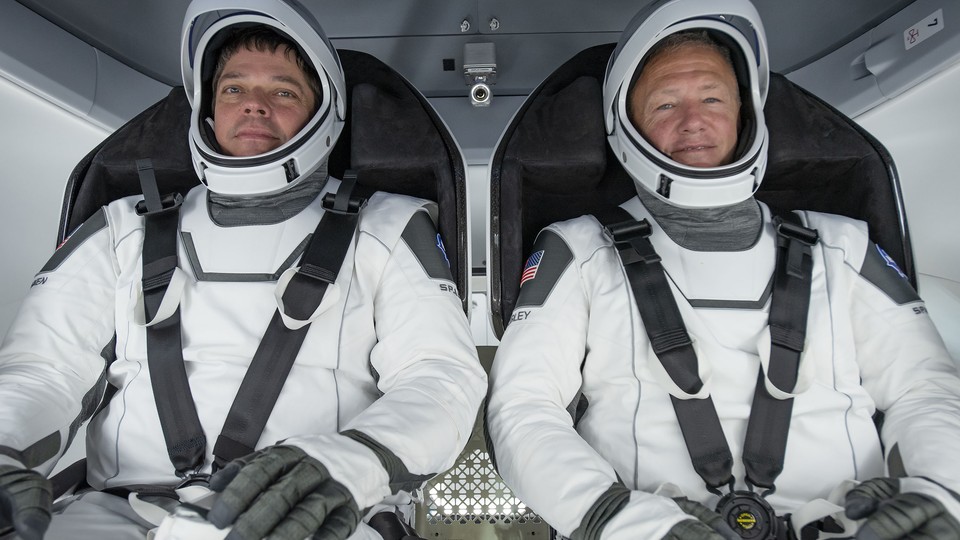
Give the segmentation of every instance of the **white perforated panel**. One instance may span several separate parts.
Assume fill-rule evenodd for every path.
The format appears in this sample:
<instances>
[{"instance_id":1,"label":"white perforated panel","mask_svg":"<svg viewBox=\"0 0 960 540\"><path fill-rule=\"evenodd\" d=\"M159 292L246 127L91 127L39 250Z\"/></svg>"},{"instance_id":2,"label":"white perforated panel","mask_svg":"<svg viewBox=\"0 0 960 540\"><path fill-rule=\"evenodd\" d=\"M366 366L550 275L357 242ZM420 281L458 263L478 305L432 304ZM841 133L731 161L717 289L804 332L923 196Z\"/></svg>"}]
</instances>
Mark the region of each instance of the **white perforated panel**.
<instances>
[{"instance_id":1,"label":"white perforated panel","mask_svg":"<svg viewBox=\"0 0 960 540\"><path fill-rule=\"evenodd\" d=\"M540 518L526 507L510 490L502 481L491 464L487 452L479 449L475 449L468 454L453 468L433 482L425 491L426 520L430 525L458 523L462 524L473 523L541 523Z\"/></svg>"}]
</instances>

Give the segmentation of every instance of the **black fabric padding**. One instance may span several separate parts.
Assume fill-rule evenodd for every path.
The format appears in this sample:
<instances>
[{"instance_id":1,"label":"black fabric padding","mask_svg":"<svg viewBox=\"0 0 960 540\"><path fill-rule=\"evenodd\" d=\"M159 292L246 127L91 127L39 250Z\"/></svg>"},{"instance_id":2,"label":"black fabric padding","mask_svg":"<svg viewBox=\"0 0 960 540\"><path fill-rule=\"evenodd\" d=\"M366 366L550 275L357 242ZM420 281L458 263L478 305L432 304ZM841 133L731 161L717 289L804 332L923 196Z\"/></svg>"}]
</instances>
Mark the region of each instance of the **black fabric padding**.
<instances>
[{"instance_id":1,"label":"black fabric padding","mask_svg":"<svg viewBox=\"0 0 960 540\"><path fill-rule=\"evenodd\" d=\"M838 214L869 222L871 240L884 248L904 271L915 287L915 273L910 242L904 221L902 232L897 209L902 203L896 170L888 151L873 137L850 119L779 74L773 74L765 110L770 142L767 172L757 194L758 198L780 212L799 209Z\"/></svg>"},{"instance_id":2,"label":"black fabric padding","mask_svg":"<svg viewBox=\"0 0 960 540\"><path fill-rule=\"evenodd\" d=\"M588 77L580 77L555 94L541 97L528 111L524 123L519 126L515 135L517 152L513 158L524 168L524 181L529 186L546 193L577 194L594 189L602 178L606 165L606 142L603 136L602 90L598 80ZM577 180L557 182L557 178Z\"/></svg>"},{"instance_id":3,"label":"black fabric padding","mask_svg":"<svg viewBox=\"0 0 960 540\"><path fill-rule=\"evenodd\" d=\"M359 185L370 191L379 190L431 199L439 204L438 229L442 235L457 287L465 307L467 286L466 177L463 160L453 137L425 98L395 71L371 55L355 51L338 51L343 66L347 90L347 115L344 129L329 158L328 170L332 176L342 179L347 168L356 171ZM183 194L200 183L193 168L188 143L190 109L183 87L174 87L165 98L147 109L109 136L78 163L68 180L62 209L58 243L102 206L122 197L141 193L135 160L151 158L161 195L175 191Z\"/></svg>"},{"instance_id":4,"label":"black fabric padding","mask_svg":"<svg viewBox=\"0 0 960 540\"><path fill-rule=\"evenodd\" d=\"M369 54L341 49L339 54L344 70L348 96L361 101L347 105L347 123L330 159L329 172L340 179L348 165L357 172L359 184L370 188L420 197L437 202L439 206L438 231L442 235L458 290L464 302L470 270L466 265L467 243L466 200L466 173L459 149L448 129L423 96L395 71Z\"/></svg>"},{"instance_id":5,"label":"black fabric padding","mask_svg":"<svg viewBox=\"0 0 960 540\"><path fill-rule=\"evenodd\" d=\"M199 182L194 170L187 143L190 109L183 87L174 87L167 96L132 119L108 137L79 163L69 178L61 218L60 241L102 206L111 201L141 192L136 163L136 159L151 158L162 195L176 191L183 194Z\"/></svg>"},{"instance_id":6,"label":"black fabric padding","mask_svg":"<svg viewBox=\"0 0 960 540\"><path fill-rule=\"evenodd\" d=\"M352 101L355 118L360 116L377 120L355 124L351 134L351 162L355 169L371 171L363 177L365 185L384 190L396 190L434 200L437 190L436 181L424 182L425 178L434 180L441 165L446 166L447 161L442 141L437 137L426 136L433 128L428 117L421 108L413 109L410 104L417 105L414 96L400 97L368 83L353 86ZM419 162L411 163L410 156L418 156L422 158Z\"/></svg>"},{"instance_id":7,"label":"black fabric padding","mask_svg":"<svg viewBox=\"0 0 960 540\"><path fill-rule=\"evenodd\" d=\"M603 117L601 92L605 69L614 44L589 47L558 68L524 102L495 149L491 167L491 290L494 330L500 336L516 304L520 273L538 232L551 223L587 214L598 214L635 196L635 186L607 145ZM877 140L850 119L777 73L772 75L765 111L770 140L767 172L756 196L777 211L800 209L840 214L869 222L872 240L885 249L915 285L915 271L896 170L889 153Z\"/></svg>"}]
</instances>

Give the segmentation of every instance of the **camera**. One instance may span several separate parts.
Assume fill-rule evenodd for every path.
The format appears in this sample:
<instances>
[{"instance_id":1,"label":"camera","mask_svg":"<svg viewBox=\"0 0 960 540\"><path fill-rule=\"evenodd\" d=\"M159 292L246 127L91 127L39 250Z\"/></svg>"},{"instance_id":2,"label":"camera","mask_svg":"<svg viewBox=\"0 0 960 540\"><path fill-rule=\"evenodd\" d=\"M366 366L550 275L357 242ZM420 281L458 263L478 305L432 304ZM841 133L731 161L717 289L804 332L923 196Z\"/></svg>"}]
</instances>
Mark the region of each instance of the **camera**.
<instances>
[{"instance_id":1,"label":"camera","mask_svg":"<svg viewBox=\"0 0 960 540\"><path fill-rule=\"evenodd\" d=\"M490 104L492 93L488 85L482 82L477 82L471 86L469 96L472 105L476 107L487 106Z\"/></svg>"},{"instance_id":2,"label":"camera","mask_svg":"<svg viewBox=\"0 0 960 540\"><path fill-rule=\"evenodd\" d=\"M484 107L490 105L493 93L491 87L496 81L497 70L494 43L466 43L464 47L464 79L466 84L470 86L469 97L471 105L475 107Z\"/></svg>"}]
</instances>

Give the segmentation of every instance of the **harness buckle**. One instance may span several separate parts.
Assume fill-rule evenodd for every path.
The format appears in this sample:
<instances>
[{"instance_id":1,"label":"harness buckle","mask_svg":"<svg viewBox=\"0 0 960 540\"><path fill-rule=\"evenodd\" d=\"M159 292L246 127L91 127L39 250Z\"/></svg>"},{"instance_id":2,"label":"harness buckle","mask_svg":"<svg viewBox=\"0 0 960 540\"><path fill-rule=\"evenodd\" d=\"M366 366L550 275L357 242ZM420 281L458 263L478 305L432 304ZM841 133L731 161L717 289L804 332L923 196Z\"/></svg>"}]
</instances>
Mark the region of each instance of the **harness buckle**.
<instances>
[{"instance_id":1,"label":"harness buckle","mask_svg":"<svg viewBox=\"0 0 960 540\"><path fill-rule=\"evenodd\" d=\"M338 198L338 194L330 192L325 194L321 200L322 206L324 210L340 214L357 214L367 202L367 198L356 196L352 196L345 199L341 197Z\"/></svg>"},{"instance_id":2,"label":"harness buckle","mask_svg":"<svg viewBox=\"0 0 960 540\"><path fill-rule=\"evenodd\" d=\"M721 498L716 507L716 511L724 520L728 526L742 538L748 540L776 540L780 535L781 522L775 511L762 495L750 489L748 490L732 490L726 495Z\"/></svg>"},{"instance_id":3,"label":"harness buckle","mask_svg":"<svg viewBox=\"0 0 960 540\"><path fill-rule=\"evenodd\" d=\"M616 243L627 242L634 237L648 237L651 233L651 227L645 218L641 220L631 220L612 224L606 227Z\"/></svg>"},{"instance_id":4,"label":"harness buckle","mask_svg":"<svg viewBox=\"0 0 960 540\"><path fill-rule=\"evenodd\" d=\"M191 472L184 475L181 481L175 486L174 490L197 485L202 485L208 488L210 479L212 475L208 473Z\"/></svg>"},{"instance_id":5,"label":"harness buckle","mask_svg":"<svg viewBox=\"0 0 960 540\"><path fill-rule=\"evenodd\" d=\"M805 227L785 220L780 216L775 216L772 221L776 232L779 236L788 239L794 239L808 246L814 246L819 240L819 234L817 230Z\"/></svg>"},{"instance_id":6,"label":"harness buckle","mask_svg":"<svg viewBox=\"0 0 960 540\"><path fill-rule=\"evenodd\" d=\"M146 199L138 201L135 207L136 215L143 216L149 214L161 214L180 207L183 202L183 196L179 193L174 192L166 195L160 198L160 209L151 211L148 207L148 203Z\"/></svg>"}]
</instances>

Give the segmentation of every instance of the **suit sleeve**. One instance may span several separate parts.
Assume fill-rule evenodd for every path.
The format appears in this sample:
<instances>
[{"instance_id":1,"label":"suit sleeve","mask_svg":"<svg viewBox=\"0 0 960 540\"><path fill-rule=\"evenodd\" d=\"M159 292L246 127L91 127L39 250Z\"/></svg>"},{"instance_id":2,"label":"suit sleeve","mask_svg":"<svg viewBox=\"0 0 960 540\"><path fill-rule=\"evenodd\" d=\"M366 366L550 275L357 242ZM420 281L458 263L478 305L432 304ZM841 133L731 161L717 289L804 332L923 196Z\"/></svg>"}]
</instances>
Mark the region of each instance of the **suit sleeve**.
<instances>
[{"instance_id":1,"label":"suit sleeve","mask_svg":"<svg viewBox=\"0 0 960 540\"><path fill-rule=\"evenodd\" d=\"M61 246L35 278L7 334L0 353L0 458L49 474L69 444L79 425L93 413L102 396L106 383L106 357L113 356L108 346L114 333L114 299L118 268L105 210L101 210L87 221Z\"/></svg>"},{"instance_id":2,"label":"suit sleeve","mask_svg":"<svg viewBox=\"0 0 960 540\"><path fill-rule=\"evenodd\" d=\"M921 300L889 257L870 242L856 283L853 313L858 358L864 386L884 416L881 433L891 474L928 477L956 491L960 488L960 469L955 464L960 452L960 378L956 363L949 355Z\"/></svg>"}]
</instances>

